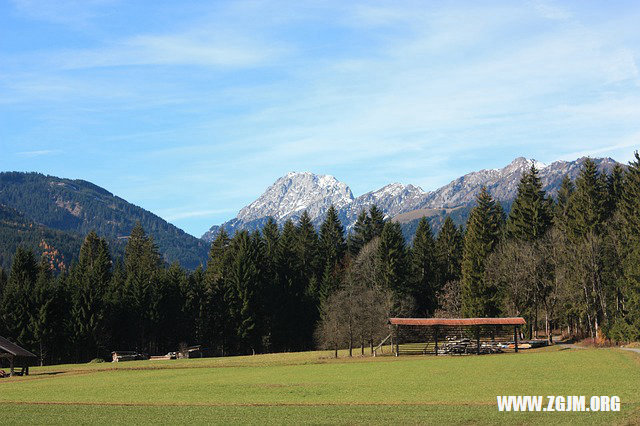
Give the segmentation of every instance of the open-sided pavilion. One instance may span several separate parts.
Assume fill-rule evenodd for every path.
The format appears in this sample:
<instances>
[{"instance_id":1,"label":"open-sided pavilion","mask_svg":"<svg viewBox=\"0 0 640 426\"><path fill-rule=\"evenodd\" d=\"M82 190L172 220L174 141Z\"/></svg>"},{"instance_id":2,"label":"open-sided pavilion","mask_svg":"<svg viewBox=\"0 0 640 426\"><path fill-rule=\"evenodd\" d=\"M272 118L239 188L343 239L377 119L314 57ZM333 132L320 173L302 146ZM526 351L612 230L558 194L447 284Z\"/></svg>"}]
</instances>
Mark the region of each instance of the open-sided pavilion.
<instances>
[{"instance_id":1,"label":"open-sided pavilion","mask_svg":"<svg viewBox=\"0 0 640 426\"><path fill-rule=\"evenodd\" d=\"M496 353L510 351L518 352L518 345L519 327L526 324L525 320L520 317L511 317L509 318L390 318L389 323L391 330L390 336L392 349L395 355L408 354L431 354L436 355L477 354Z\"/></svg>"},{"instance_id":2,"label":"open-sided pavilion","mask_svg":"<svg viewBox=\"0 0 640 426\"><path fill-rule=\"evenodd\" d=\"M37 361L37 356L25 349L11 342L5 338L0 336L0 361L7 360L9 367L10 375L12 376L16 374L15 368L17 367L21 368L20 375L29 375L29 366L34 365Z\"/></svg>"}]
</instances>

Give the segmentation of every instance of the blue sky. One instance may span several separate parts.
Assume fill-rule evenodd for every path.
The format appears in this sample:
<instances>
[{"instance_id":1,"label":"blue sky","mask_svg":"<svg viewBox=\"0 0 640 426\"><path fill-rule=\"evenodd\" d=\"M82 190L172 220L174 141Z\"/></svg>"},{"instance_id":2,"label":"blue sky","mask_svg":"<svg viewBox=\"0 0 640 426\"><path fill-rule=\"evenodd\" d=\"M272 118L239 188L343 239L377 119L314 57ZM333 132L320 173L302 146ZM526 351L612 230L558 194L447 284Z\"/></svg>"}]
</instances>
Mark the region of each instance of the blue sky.
<instances>
[{"instance_id":1,"label":"blue sky","mask_svg":"<svg viewBox=\"0 0 640 426\"><path fill-rule=\"evenodd\" d=\"M430 191L471 170L502 167L519 155L547 162L584 156L610 156L625 163L640 146L640 2L534 1L377 2L207 1L199 2L87 0L0 0L0 170L37 171L58 176L89 180L199 236L211 225L228 220L288 170L331 174L350 185L356 196L391 182L412 183Z\"/></svg>"}]
</instances>

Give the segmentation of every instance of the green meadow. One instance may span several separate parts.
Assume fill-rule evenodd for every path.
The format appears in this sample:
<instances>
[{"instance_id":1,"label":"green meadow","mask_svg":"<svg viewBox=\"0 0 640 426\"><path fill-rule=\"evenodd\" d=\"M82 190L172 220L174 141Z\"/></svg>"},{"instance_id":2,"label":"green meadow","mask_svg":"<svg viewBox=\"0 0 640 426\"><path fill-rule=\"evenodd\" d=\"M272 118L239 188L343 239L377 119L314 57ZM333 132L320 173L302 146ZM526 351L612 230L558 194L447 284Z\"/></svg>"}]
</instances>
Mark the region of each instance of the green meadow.
<instances>
[{"instance_id":1,"label":"green meadow","mask_svg":"<svg viewBox=\"0 0 640 426\"><path fill-rule=\"evenodd\" d=\"M363 358L359 357L332 359L327 352L311 352L186 360L64 365L33 368L30 376L0 379L0 424L47 424L74 423L78 424L171 423L284 423L345 424L383 422L410 424L440 422L462 424L553 424L557 423L606 424L632 424L640 422L640 355L616 349L574 349L554 347L511 354L447 357L420 356ZM496 395L586 395L618 395L622 402L620 412L544 413L497 412Z\"/></svg>"}]
</instances>

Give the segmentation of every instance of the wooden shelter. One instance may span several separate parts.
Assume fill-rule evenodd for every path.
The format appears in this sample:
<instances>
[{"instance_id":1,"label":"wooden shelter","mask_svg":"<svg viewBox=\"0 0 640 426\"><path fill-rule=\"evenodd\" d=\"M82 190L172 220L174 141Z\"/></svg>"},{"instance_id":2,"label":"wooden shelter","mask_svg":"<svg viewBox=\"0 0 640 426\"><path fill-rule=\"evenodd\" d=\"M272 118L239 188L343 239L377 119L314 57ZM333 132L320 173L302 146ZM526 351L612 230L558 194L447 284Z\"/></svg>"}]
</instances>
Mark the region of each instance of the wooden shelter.
<instances>
[{"instance_id":1,"label":"wooden shelter","mask_svg":"<svg viewBox=\"0 0 640 426\"><path fill-rule=\"evenodd\" d=\"M497 353L511 351L518 352L518 343L519 327L527 323L520 317L514 318L389 318L389 324L391 328L390 338L393 352L396 356L403 354L430 354L437 355L478 354Z\"/></svg>"},{"instance_id":2,"label":"wooden shelter","mask_svg":"<svg viewBox=\"0 0 640 426\"><path fill-rule=\"evenodd\" d=\"M10 372L9 376L18 375L29 375L29 367L37 362L37 356L25 349L11 342L5 338L0 336L0 361L7 360ZM21 371L17 373L15 372L16 367L20 367Z\"/></svg>"}]
</instances>

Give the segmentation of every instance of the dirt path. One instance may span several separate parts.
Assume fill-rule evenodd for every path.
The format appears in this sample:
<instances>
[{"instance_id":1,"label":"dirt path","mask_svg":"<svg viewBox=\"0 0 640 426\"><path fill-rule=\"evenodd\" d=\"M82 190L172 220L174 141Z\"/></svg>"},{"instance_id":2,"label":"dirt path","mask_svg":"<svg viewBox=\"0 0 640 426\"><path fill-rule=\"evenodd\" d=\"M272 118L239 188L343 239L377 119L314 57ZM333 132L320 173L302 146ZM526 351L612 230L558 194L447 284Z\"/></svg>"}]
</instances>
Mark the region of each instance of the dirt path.
<instances>
[{"instance_id":1,"label":"dirt path","mask_svg":"<svg viewBox=\"0 0 640 426\"><path fill-rule=\"evenodd\" d=\"M556 346L562 347L568 349L587 349L584 347L580 346L573 343L555 343Z\"/></svg>"},{"instance_id":2,"label":"dirt path","mask_svg":"<svg viewBox=\"0 0 640 426\"><path fill-rule=\"evenodd\" d=\"M634 348L621 348L619 349L635 352L640 354L640 349Z\"/></svg>"}]
</instances>

